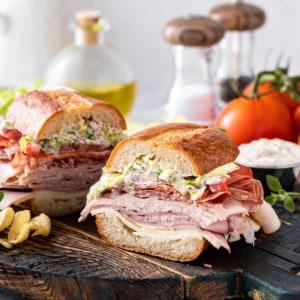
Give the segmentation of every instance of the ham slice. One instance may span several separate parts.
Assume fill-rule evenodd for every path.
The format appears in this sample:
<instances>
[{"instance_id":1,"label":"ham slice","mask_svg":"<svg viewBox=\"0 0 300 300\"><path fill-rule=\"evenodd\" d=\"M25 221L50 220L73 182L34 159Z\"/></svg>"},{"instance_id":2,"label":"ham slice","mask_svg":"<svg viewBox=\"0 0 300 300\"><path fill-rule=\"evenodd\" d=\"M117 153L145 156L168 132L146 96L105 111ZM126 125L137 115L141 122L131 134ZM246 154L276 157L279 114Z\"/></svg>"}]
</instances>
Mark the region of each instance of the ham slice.
<instances>
[{"instance_id":1,"label":"ham slice","mask_svg":"<svg viewBox=\"0 0 300 300\"><path fill-rule=\"evenodd\" d=\"M207 188L198 200L191 200L190 196L181 194L174 186L165 182L152 183L142 182L135 181L133 185L128 186L122 184L112 189L104 191L99 198L93 200L88 202L81 214L79 221L83 221L89 214L95 215L106 209L111 209L121 213L142 226L148 225L174 229L185 228L198 228L207 233L207 240L216 247L223 247L229 250L229 246L224 236L228 237L230 242L237 241L243 236L246 242L254 245L255 239L254 233L258 228L253 228L252 223L249 218L249 214L263 227L264 231L270 233L279 228L275 216L275 212L271 212L270 207L265 207L263 199L263 190L260 182L248 176L237 174L232 174L226 178L228 187L223 191L213 192ZM274 224L270 224L264 219L268 219L270 213ZM212 242L212 235L217 236L214 243Z\"/></svg>"},{"instance_id":2,"label":"ham slice","mask_svg":"<svg viewBox=\"0 0 300 300\"><path fill-rule=\"evenodd\" d=\"M202 230L199 226L187 227L189 228L181 227L167 227L151 225L144 225L136 222L126 214L118 211L112 208L107 208L98 208L95 212L95 214L106 213L115 214L119 218L122 223L128 227L133 231L133 235L140 236L149 236L155 239L172 240L180 239L184 236L207 240L213 246L218 249L222 247L226 249L230 252L230 247L223 235L206 230Z\"/></svg>"},{"instance_id":3,"label":"ham slice","mask_svg":"<svg viewBox=\"0 0 300 300\"><path fill-rule=\"evenodd\" d=\"M104 208L112 208L117 211L121 212L140 224L159 226L163 226L167 228L201 228L207 232L216 234L224 239L223 235L229 233L227 220L232 213L239 214L244 217L248 212L241 203L234 200L231 204L229 196L225 201L227 209L224 208L222 204L203 203L199 204L192 204L184 201L164 200L160 200L155 196L151 196L147 198L139 198L127 193L123 193L118 195L110 193L98 199L93 200L87 204L85 208L82 212L79 221L83 221L90 213L94 215ZM249 221L245 220L249 225L241 231L237 231L239 235L235 235L235 240L239 239L241 235L245 233L251 227ZM247 241L253 243L254 239L249 239ZM224 247L223 243L217 245ZM254 236L254 231L251 236Z\"/></svg>"},{"instance_id":4,"label":"ham slice","mask_svg":"<svg viewBox=\"0 0 300 300\"><path fill-rule=\"evenodd\" d=\"M1 192L3 192L3 198L0 202L0 210L2 210L13 205L17 205L23 202L32 198L33 194L32 192L11 191L10 191L6 190Z\"/></svg>"},{"instance_id":5,"label":"ham slice","mask_svg":"<svg viewBox=\"0 0 300 300\"><path fill-rule=\"evenodd\" d=\"M153 196L146 198L139 198L129 194L124 193L119 195L111 194L107 195L89 202L81 213L80 221L83 221L89 214L102 207L111 207L117 210L124 211L130 214L131 211L136 211L141 215L148 215L152 213L158 214L163 213L168 213L185 215L198 224L198 226L205 227L215 222L225 220L228 216L228 212L234 211L235 213L248 214L247 210L240 204L234 204L234 209L226 211L226 209L222 207L222 204L203 204L199 205L187 203L182 201L180 202L172 200L160 200ZM227 207L231 207L229 203Z\"/></svg>"},{"instance_id":6,"label":"ham slice","mask_svg":"<svg viewBox=\"0 0 300 300\"><path fill-rule=\"evenodd\" d=\"M26 167L22 170L13 168L9 162L4 163L0 163L1 188L27 189L38 190L46 190L70 192L87 189L98 180L101 175L103 167L105 163L105 159L79 158L68 158L70 159L58 160L48 160L41 162L33 168Z\"/></svg>"},{"instance_id":7,"label":"ham slice","mask_svg":"<svg viewBox=\"0 0 300 300\"><path fill-rule=\"evenodd\" d=\"M22 173L22 169L17 168L13 168L10 163L11 162L5 161L0 161L0 187L3 187L8 186L12 188L17 188L18 184L17 180L15 179Z\"/></svg>"},{"instance_id":8,"label":"ham slice","mask_svg":"<svg viewBox=\"0 0 300 300\"><path fill-rule=\"evenodd\" d=\"M48 155L41 153L37 157L25 155L17 149L13 153L10 160L0 161L0 187L4 188L19 189L46 190L69 192L87 189L98 180L101 175L103 166L111 151L111 145L90 145L81 144L77 145L71 145L63 148L61 153Z\"/></svg>"}]
</instances>

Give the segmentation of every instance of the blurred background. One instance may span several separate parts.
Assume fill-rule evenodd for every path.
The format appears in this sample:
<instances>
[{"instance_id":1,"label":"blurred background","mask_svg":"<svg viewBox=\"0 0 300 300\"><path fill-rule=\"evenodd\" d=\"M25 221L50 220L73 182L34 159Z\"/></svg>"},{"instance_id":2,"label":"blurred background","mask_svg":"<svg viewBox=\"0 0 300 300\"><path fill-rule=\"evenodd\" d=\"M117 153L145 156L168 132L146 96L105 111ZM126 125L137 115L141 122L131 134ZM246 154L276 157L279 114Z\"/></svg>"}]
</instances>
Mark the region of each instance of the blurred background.
<instances>
[{"instance_id":1,"label":"blurred background","mask_svg":"<svg viewBox=\"0 0 300 300\"><path fill-rule=\"evenodd\" d=\"M38 78L42 79L47 65L57 52L67 45L73 42L74 33L70 28L75 12L81 9L99 8L108 20L111 26L106 39L126 56L135 71L138 85L137 105L142 97L147 97L148 90L152 98L151 106L162 102L173 78L174 66L169 46L162 37L162 29L166 21L177 16L193 13L206 15L211 8L227 1L211 0L163 0L154 0L150 1L142 0L88 0L0 0L0 86L13 86L30 83ZM262 8L266 14L266 23L255 32L254 67L255 71L274 66L279 54L283 53L291 58L290 74L300 74L300 42L298 38L300 2L293 0L253 0L248 2Z\"/></svg>"}]
</instances>

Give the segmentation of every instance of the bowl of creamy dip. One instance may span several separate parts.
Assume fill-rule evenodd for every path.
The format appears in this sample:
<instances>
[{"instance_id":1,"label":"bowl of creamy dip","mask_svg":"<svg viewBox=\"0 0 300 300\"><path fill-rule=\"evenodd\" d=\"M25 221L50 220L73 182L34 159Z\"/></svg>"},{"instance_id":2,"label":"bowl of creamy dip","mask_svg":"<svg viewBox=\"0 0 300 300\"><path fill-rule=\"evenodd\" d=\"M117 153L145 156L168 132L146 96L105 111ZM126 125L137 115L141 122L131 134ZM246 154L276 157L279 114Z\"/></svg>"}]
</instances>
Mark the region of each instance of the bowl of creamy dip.
<instances>
[{"instance_id":1,"label":"bowl of creamy dip","mask_svg":"<svg viewBox=\"0 0 300 300\"><path fill-rule=\"evenodd\" d=\"M270 191L266 182L266 176L271 175L278 178L284 190L289 191L293 190L300 168L300 145L295 143L276 138L272 139L261 138L246 144L240 144L239 149L240 153L236 161L241 164L248 166L252 169L254 178L255 178L261 181L266 195L270 194Z\"/></svg>"}]
</instances>

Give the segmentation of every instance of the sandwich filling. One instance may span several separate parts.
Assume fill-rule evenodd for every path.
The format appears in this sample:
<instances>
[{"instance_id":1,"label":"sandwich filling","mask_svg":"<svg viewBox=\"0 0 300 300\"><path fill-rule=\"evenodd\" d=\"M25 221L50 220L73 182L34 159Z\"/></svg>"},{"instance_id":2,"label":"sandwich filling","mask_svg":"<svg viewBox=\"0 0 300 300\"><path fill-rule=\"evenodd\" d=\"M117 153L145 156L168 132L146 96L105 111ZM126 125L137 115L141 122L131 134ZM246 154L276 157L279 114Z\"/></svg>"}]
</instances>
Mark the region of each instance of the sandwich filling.
<instances>
[{"instance_id":1,"label":"sandwich filling","mask_svg":"<svg viewBox=\"0 0 300 300\"><path fill-rule=\"evenodd\" d=\"M180 236L180 232L193 232L192 236L198 236L199 239L204 238L216 248L223 247L230 251L229 242L237 241L242 237L249 243L254 244L255 239L254 232L258 230L261 224L261 218L255 221L255 214L261 209L263 202L263 190L260 182L253 178L248 168L232 162L221 166L205 174L191 177L183 177L170 165L155 161L155 157L145 156L140 156L129 166L120 173L104 169L102 177L90 190L86 207L81 213L80 221L84 220L89 214L96 215L100 213L115 213L126 227L130 227L136 235L151 235L155 238L172 238Z\"/></svg>"},{"instance_id":2,"label":"sandwich filling","mask_svg":"<svg viewBox=\"0 0 300 300\"><path fill-rule=\"evenodd\" d=\"M26 188L34 190L48 190L66 192L72 191L87 190L90 186L96 182L101 174L101 170L112 149L123 137L123 133L121 129L114 128L97 122L90 118L82 118L78 124L74 124L72 128L66 128L62 127L57 133L50 137L38 140L29 135L24 135L5 120L3 118L0 122L0 186L6 188L13 188L22 189Z\"/></svg>"}]
</instances>

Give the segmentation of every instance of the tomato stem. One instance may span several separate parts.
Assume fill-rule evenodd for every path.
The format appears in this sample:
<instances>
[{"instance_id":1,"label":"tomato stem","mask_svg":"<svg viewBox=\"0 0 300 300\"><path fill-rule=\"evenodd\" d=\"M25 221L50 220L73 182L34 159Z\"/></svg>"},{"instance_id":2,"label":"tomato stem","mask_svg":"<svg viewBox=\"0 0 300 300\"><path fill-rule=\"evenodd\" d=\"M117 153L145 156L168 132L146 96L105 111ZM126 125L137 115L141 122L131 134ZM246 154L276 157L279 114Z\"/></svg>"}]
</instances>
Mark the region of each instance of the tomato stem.
<instances>
[{"instance_id":1,"label":"tomato stem","mask_svg":"<svg viewBox=\"0 0 300 300\"><path fill-rule=\"evenodd\" d=\"M263 71L258 74L255 79L251 97L253 99L257 99L260 97L275 91L277 90L283 93L288 92L291 96L293 98L300 101L300 76L290 77L288 75L288 67L284 68L278 68L274 71ZM268 82L272 83L273 88L269 90L269 92L263 94L259 94L258 91L259 84L263 83Z\"/></svg>"}]
</instances>

